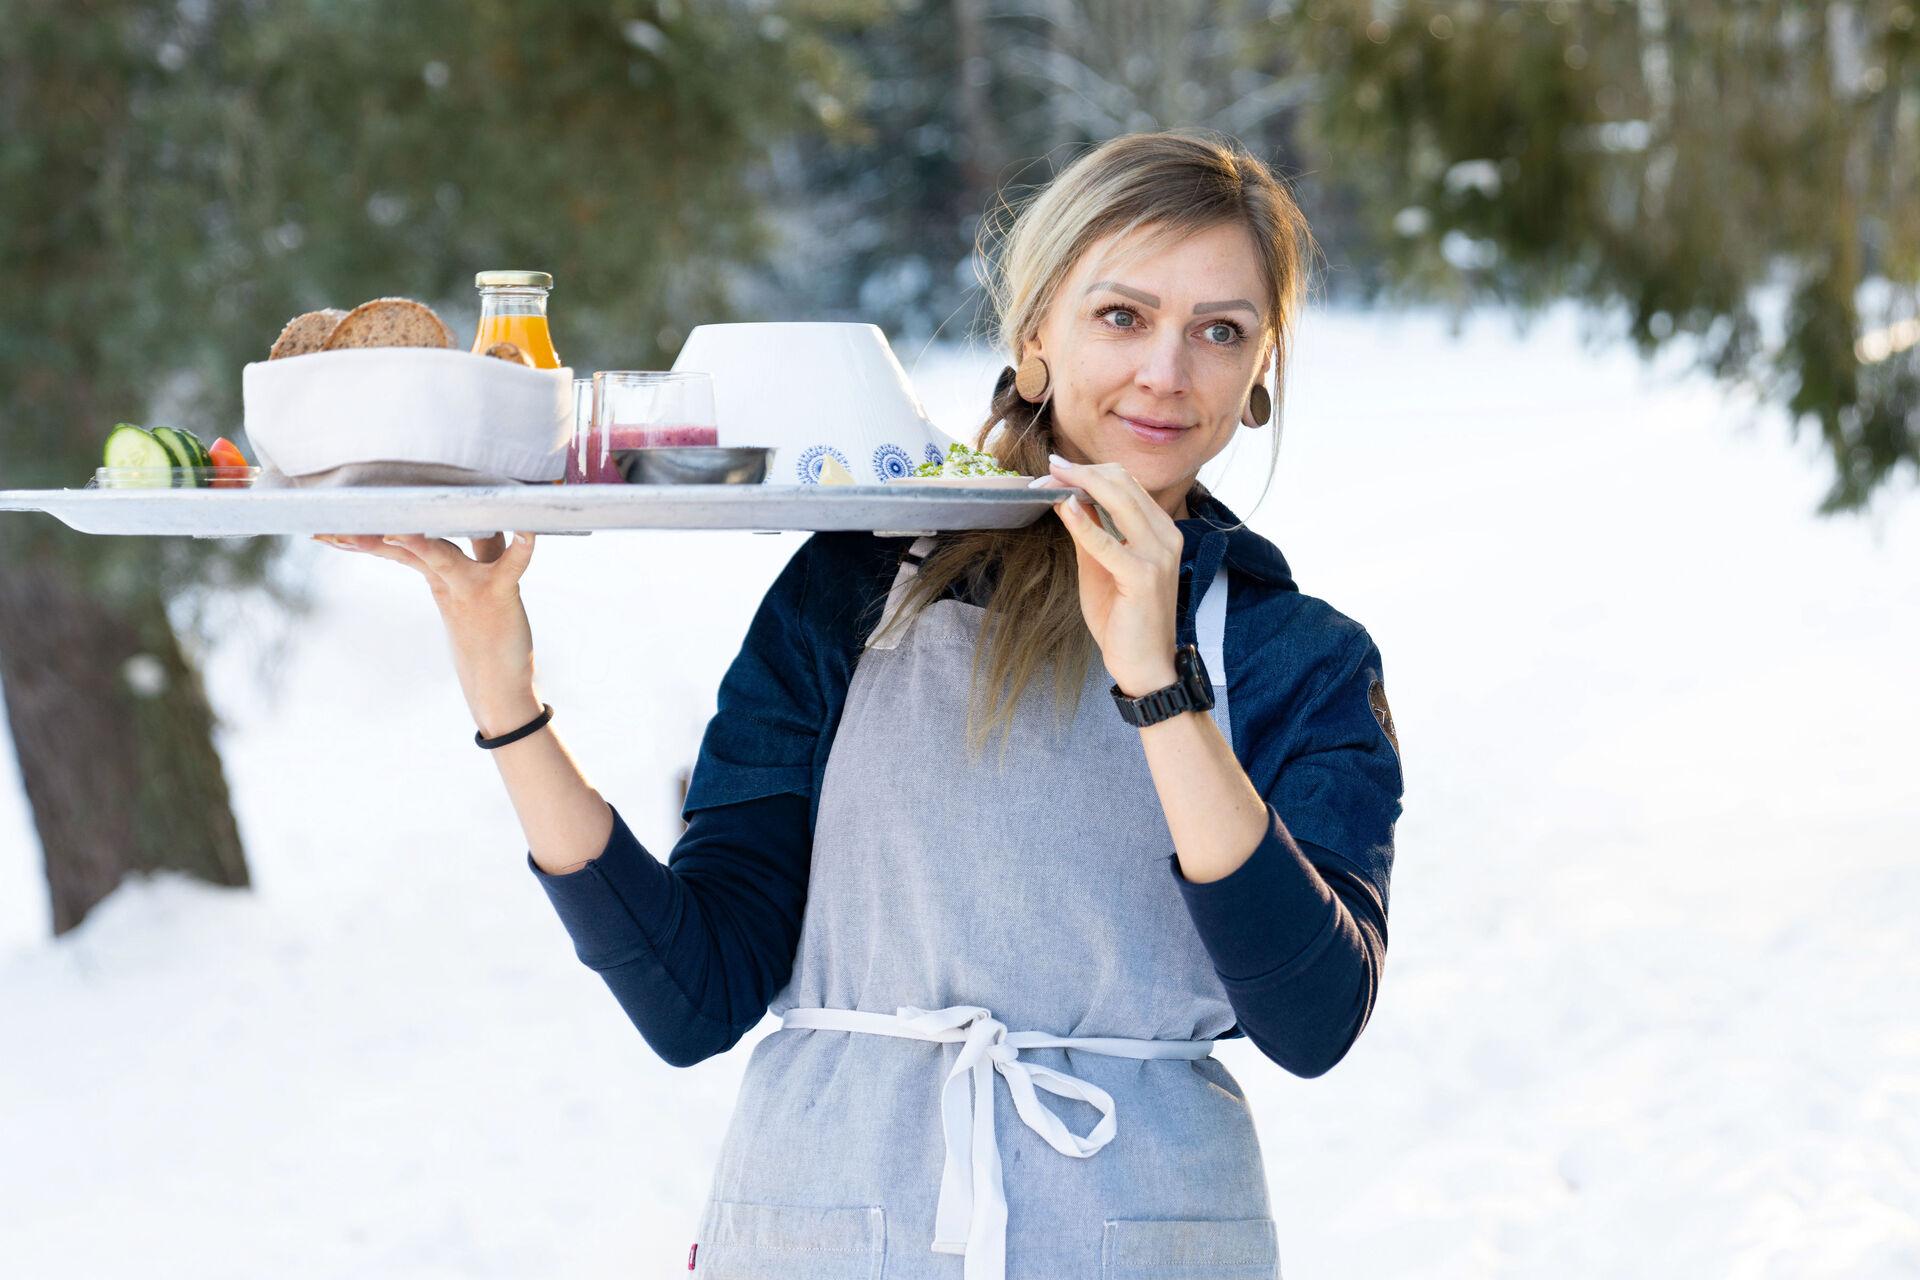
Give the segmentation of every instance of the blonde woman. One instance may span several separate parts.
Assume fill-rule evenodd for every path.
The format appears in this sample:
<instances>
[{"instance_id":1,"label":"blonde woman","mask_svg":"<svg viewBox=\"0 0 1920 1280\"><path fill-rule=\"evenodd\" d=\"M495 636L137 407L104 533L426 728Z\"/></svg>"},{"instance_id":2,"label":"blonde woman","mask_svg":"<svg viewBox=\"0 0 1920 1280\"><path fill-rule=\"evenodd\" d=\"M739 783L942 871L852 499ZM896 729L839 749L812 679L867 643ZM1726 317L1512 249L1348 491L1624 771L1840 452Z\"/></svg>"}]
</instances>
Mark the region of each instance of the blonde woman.
<instances>
[{"instance_id":1,"label":"blonde woman","mask_svg":"<svg viewBox=\"0 0 1920 1280\"><path fill-rule=\"evenodd\" d=\"M1362 627L1296 587L1284 558L1195 481L1237 431L1268 431L1311 244L1301 213L1264 166L1233 143L1160 133L1119 138L1087 153L1024 206L997 250L994 294L1009 361L977 442L1013 469L1086 491L1119 533L1074 501L1032 527L905 541L820 533L804 543L770 589L720 690L685 801L686 831L663 867L570 762L533 690L530 635L516 589L533 540L476 545L477 561L441 539L360 540L427 575L481 734L513 739L494 753L528 837L530 865L575 941L651 1046L683 1066L729 1049L769 1012L782 1021L753 1051L688 1264L697 1276L835 1280L887 1276L1038 1280L1100 1276L1277 1277L1278 1252L1261 1151L1240 1085L1210 1051L1215 1039L1242 1034L1287 1071L1314 1077L1342 1058L1370 1016L1384 961L1388 880L1403 780L1376 647Z\"/></svg>"}]
</instances>

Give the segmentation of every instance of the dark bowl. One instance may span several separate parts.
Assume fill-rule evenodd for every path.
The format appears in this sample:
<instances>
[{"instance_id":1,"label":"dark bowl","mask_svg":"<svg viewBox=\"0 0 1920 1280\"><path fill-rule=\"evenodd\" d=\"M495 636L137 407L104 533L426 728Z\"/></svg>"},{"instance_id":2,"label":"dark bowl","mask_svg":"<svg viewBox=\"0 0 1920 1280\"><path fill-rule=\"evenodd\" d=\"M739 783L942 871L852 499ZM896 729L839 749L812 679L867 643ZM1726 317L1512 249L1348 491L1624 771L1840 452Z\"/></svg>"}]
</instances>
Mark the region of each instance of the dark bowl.
<instances>
[{"instance_id":1,"label":"dark bowl","mask_svg":"<svg viewBox=\"0 0 1920 1280\"><path fill-rule=\"evenodd\" d=\"M758 484L765 480L774 448L762 446L658 446L613 451L612 459L623 479L631 484Z\"/></svg>"}]
</instances>

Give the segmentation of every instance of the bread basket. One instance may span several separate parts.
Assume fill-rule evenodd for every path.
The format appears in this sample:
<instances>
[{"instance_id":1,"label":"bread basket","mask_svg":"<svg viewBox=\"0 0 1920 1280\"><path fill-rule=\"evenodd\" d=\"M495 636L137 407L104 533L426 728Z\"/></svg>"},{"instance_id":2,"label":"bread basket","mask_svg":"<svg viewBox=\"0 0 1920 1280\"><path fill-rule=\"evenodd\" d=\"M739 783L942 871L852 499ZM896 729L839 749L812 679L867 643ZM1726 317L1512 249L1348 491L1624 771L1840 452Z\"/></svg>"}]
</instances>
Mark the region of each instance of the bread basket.
<instances>
[{"instance_id":1,"label":"bread basket","mask_svg":"<svg viewBox=\"0 0 1920 1280\"><path fill-rule=\"evenodd\" d=\"M261 466L260 486L350 484L476 484L558 481L564 476L566 450L573 435L572 370L542 369L456 350L400 346L325 351L248 364L243 369L244 426Z\"/></svg>"}]
</instances>

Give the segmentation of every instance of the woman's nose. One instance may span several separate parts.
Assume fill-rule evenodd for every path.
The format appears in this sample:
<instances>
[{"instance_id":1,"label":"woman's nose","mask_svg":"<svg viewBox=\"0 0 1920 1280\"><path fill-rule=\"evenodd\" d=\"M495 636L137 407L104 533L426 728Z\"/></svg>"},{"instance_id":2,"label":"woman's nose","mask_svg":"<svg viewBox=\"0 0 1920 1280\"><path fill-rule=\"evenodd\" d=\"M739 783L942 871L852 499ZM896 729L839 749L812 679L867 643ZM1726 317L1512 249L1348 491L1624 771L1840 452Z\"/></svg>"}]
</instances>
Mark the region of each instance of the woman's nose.
<instances>
[{"instance_id":1,"label":"woman's nose","mask_svg":"<svg viewBox=\"0 0 1920 1280\"><path fill-rule=\"evenodd\" d=\"M1140 389L1159 395L1178 394L1189 389L1190 379L1185 346L1180 339L1185 335L1175 335L1170 339L1156 340L1144 354L1144 360L1136 370L1135 380Z\"/></svg>"}]
</instances>

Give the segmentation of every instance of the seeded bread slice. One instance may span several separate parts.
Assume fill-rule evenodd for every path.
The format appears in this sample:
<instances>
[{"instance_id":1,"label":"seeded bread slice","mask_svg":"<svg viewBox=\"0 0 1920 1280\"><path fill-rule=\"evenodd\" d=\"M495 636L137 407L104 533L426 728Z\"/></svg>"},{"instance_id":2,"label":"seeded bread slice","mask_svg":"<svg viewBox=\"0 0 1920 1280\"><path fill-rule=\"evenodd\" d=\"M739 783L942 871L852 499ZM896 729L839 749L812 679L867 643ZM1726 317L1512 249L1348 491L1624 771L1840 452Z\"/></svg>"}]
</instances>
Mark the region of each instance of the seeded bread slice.
<instances>
[{"instance_id":1,"label":"seeded bread slice","mask_svg":"<svg viewBox=\"0 0 1920 1280\"><path fill-rule=\"evenodd\" d=\"M435 312L423 304L405 298L381 298L361 304L340 320L322 344L322 350L380 347L415 347L448 348L453 346L453 334Z\"/></svg>"},{"instance_id":2,"label":"seeded bread slice","mask_svg":"<svg viewBox=\"0 0 1920 1280\"><path fill-rule=\"evenodd\" d=\"M330 308L303 313L289 321L271 347L268 360L317 352L336 326L348 313L343 310Z\"/></svg>"}]
</instances>

